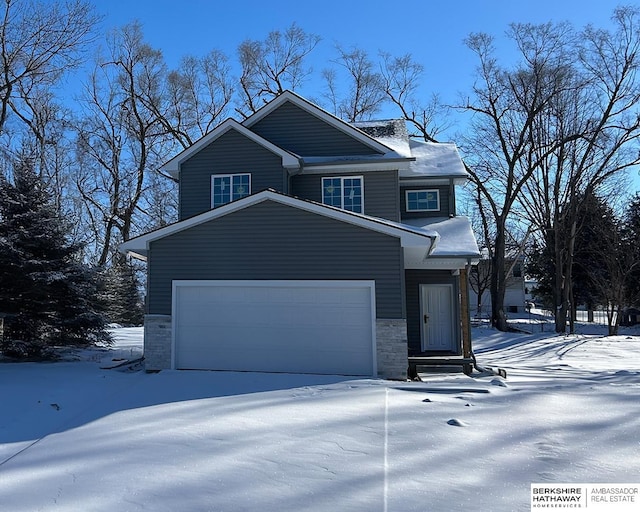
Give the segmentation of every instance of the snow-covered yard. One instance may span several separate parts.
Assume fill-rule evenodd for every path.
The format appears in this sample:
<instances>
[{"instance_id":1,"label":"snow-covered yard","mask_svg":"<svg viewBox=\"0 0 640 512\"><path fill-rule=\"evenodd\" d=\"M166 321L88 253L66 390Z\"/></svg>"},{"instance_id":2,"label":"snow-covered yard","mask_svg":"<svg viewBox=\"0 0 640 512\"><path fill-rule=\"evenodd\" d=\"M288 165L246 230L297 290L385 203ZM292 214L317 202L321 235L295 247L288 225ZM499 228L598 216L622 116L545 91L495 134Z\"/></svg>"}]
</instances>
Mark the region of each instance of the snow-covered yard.
<instances>
[{"instance_id":1,"label":"snow-covered yard","mask_svg":"<svg viewBox=\"0 0 640 512\"><path fill-rule=\"evenodd\" d=\"M432 375L417 383L336 377L245 373L166 371L155 374L100 369L112 360L141 354L141 329L116 329L117 345L109 350L92 350L79 354L77 361L37 364L0 363L0 509L13 512L54 511L216 511L297 510L342 512L349 511L529 511L531 482L630 483L640 481L640 331L628 331L611 339L600 335L504 334L482 326L473 330L479 364L507 369L507 380L494 376Z\"/></svg>"}]
</instances>

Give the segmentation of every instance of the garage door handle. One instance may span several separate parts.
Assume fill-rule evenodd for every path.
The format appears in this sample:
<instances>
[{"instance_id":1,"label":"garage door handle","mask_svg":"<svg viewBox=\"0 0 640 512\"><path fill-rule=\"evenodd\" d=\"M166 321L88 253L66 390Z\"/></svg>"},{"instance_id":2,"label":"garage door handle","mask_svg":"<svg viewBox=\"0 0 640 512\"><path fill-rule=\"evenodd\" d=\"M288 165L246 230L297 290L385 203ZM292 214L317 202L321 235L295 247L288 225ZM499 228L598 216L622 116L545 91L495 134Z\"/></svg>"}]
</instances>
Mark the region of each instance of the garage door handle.
<instances>
[{"instance_id":1,"label":"garage door handle","mask_svg":"<svg viewBox=\"0 0 640 512\"><path fill-rule=\"evenodd\" d=\"M424 323L426 324L428 322L428 318L429 318L427 314L424 314Z\"/></svg>"}]
</instances>

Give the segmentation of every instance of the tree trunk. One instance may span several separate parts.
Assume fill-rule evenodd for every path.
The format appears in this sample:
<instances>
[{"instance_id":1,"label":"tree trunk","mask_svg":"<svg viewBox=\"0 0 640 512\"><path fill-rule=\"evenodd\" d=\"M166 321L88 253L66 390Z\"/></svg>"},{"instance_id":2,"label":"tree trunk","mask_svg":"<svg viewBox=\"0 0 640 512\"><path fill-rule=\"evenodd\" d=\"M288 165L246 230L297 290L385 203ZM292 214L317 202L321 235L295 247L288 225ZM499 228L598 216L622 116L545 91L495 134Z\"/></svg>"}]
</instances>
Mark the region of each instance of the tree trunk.
<instances>
[{"instance_id":1,"label":"tree trunk","mask_svg":"<svg viewBox=\"0 0 640 512\"><path fill-rule=\"evenodd\" d=\"M491 316L492 326L501 331L508 332L508 325L506 315L504 309L504 300L506 288L505 263L505 253L506 247L504 222L501 218L497 226L497 233L495 242L494 253L492 258L491 275L492 276L490 289L491 295L492 317Z\"/></svg>"}]
</instances>

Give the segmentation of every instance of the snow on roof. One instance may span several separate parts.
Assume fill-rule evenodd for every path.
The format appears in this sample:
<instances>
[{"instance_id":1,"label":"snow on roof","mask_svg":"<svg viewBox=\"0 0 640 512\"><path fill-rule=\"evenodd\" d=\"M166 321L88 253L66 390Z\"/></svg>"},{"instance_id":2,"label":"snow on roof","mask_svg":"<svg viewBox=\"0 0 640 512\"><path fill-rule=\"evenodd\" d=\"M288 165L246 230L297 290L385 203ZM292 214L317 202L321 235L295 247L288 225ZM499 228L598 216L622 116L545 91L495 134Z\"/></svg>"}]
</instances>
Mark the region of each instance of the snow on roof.
<instances>
[{"instance_id":1,"label":"snow on roof","mask_svg":"<svg viewBox=\"0 0 640 512\"><path fill-rule=\"evenodd\" d=\"M427 142L410 139L408 133L405 120L400 119L366 121L354 123L356 127L390 148L401 157L412 157L416 160L411 162L408 170L400 170L400 177L404 178L423 177L455 177L466 178L468 174L460 156L457 147L454 143L447 143Z\"/></svg>"},{"instance_id":2,"label":"snow on roof","mask_svg":"<svg viewBox=\"0 0 640 512\"><path fill-rule=\"evenodd\" d=\"M464 216L457 216L450 218L440 218L406 219L402 222L433 232L436 232L439 236L435 249L431 252L430 257L465 257L480 258L480 252L468 218Z\"/></svg>"},{"instance_id":3,"label":"snow on roof","mask_svg":"<svg viewBox=\"0 0 640 512\"><path fill-rule=\"evenodd\" d=\"M446 176L462 177L466 178L468 174L460 156L457 147L454 143L438 143L410 140L409 145L411 149L411 154L417 159L409 165L409 170L400 174L401 177L423 177Z\"/></svg>"}]
</instances>

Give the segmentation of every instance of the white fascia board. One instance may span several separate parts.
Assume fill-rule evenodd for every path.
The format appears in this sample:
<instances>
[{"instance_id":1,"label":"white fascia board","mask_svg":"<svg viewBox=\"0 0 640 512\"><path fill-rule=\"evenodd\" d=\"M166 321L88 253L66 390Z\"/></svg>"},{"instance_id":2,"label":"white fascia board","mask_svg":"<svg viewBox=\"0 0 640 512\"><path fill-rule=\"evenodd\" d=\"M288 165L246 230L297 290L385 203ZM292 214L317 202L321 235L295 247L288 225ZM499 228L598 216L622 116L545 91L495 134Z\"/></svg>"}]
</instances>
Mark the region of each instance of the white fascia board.
<instances>
[{"instance_id":1,"label":"white fascia board","mask_svg":"<svg viewBox=\"0 0 640 512\"><path fill-rule=\"evenodd\" d=\"M296 94L289 90L286 90L242 122L245 127L250 127L265 117L285 102L289 101L297 106L363 143L377 151L384 154L393 151L392 149L369 136L364 132L347 123L339 118Z\"/></svg>"},{"instance_id":2,"label":"white fascia board","mask_svg":"<svg viewBox=\"0 0 640 512\"><path fill-rule=\"evenodd\" d=\"M213 130L201 138L188 148L183 151L167 162L161 168L161 170L175 177L179 174L181 164L186 160L227 132L233 129L282 158L283 167L287 169L296 169L300 167L300 162L297 156L273 144L245 127L233 119L227 119Z\"/></svg>"},{"instance_id":3,"label":"white fascia board","mask_svg":"<svg viewBox=\"0 0 640 512\"><path fill-rule=\"evenodd\" d=\"M126 255L138 260L146 263L148 258L147 257L147 251L145 250L139 249L140 252L136 252L132 250L123 250L122 245L125 245L123 244L119 247L119 251L125 254Z\"/></svg>"},{"instance_id":4,"label":"white fascia board","mask_svg":"<svg viewBox=\"0 0 640 512\"><path fill-rule=\"evenodd\" d=\"M133 253L139 257L146 256L150 243L154 241L259 203L269 200L351 224L398 238L403 247L417 247L424 248L427 256L437 245L438 236L436 232L402 225L387 220L369 217L313 202L298 199L268 190L266 190L213 209L198 215L162 228L130 240L120 245L119 250L123 253Z\"/></svg>"}]
</instances>

